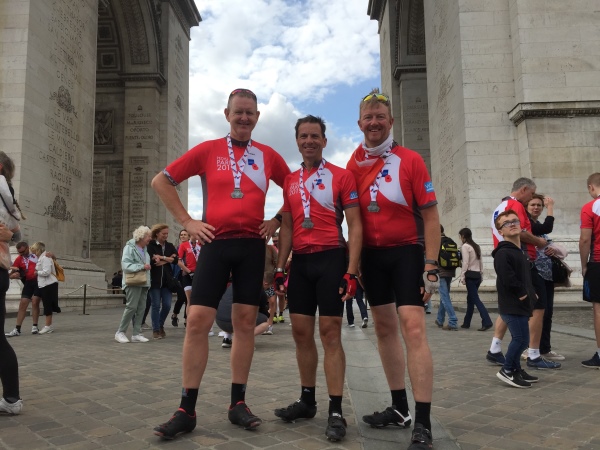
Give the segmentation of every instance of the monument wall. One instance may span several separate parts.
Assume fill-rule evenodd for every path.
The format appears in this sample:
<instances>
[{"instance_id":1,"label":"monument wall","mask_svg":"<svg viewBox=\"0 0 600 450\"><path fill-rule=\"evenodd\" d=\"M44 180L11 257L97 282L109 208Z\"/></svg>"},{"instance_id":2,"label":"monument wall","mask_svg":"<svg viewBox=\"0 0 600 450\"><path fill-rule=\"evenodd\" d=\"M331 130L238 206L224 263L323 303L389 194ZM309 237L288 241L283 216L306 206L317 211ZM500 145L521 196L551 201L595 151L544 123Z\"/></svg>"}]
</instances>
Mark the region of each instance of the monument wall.
<instances>
[{"instance_id":1,"label":"monument wall","mask_svg":"<svg viewBox=\"0 0 600 450\"><path fill-rule=\"evenodd\" d=\"M105 270L108 281L120 266L121 250L136 226L166 221L173 229L172 241L176 239L178 228L150 187L151 178L168 163L187 150L189 30L202 20L192 0L60 0L46 1L3 0L0 9L0 148L12 157L17 167L13 184L27 220L22 222L23 236L29 242L42 241L58 256L67 273L67 280L60 288L70 290L85 283L105 287ZM187 183L179 187L182 200L187 204Z\"/></svg>"},{"instance_id":2,"label":"monument wall","mask_svg":"<svg viewBox=\"0 0 600 450\"><path fill-rule=\"evenodd\" d=\"M368 13L383 26L399 28L396 40L381 36L382 85L403 81L389 64L410 45L412 28L404 24L413 9L423 4L425 29L427 88L432 177L438 198L441 220L450 236L455 236L461 227L470 227L487 254L492 250L489 225L492 212L502 197L510 193L512 182L522 176L533 178L540 191L556 199L553 239L566 243L572 253L567 261L578 268L579 209L590 199L584 182L590 173L600 171L600 14L593 1L525 0L401 0L396 2L370 0ZM394 126L396 140L405 139L407 128L399 130ZM394 107L396 125L405 113L404 107L399 113L397 103ZM393 102L402 104L402 98L393 97ZM374 18L375 9L383 12Z\"/></svg>"},{"instance_id":3,"label":"monument wall","mask_svg":"<svg viewBox=\"0 0 600 450\"><path fill-rule=\"evenodd\" d=\"M24 239L30 241L42 241L57 255L70 274L63 288L78 286L85 279L103 284L104 274L89 261L90 234L93 127L94 109L97 0L58 0L50 2L8 0L2 9L4 13L2 27L4 37L0 52L1 60L9 59L12 69L2 64L0 83L3 103L12 104L10 123L3 123L3 130L0 135L0 146L16 163L16 175L13 183L21 205L27 217L21 226Z\"/></svg>"}]
</instances>

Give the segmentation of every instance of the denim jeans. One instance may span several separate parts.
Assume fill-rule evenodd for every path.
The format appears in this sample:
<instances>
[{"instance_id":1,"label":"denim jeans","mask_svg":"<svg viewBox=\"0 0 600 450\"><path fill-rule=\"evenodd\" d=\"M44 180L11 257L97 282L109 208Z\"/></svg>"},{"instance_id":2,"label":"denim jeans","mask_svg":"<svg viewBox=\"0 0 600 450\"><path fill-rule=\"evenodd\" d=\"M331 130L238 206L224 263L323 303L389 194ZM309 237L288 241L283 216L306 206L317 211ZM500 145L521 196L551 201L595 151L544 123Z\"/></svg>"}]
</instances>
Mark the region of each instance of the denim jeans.
<instances>
[{"instance_id":1,"label":"denim jeans","mask_svg":"<svg viewBox=\"0 0 600 450\"><path fill-rule=\"evenodd\" d=\"M529 320L528 316L505 314L501 314L502 319L507 325L512 337L505 356L504 370L508 372L521 369L520 360L521 354L529 345L529 328L528 324Z\"/></svg>"},{"instance_id":2,"label":"denim jeans","mask_svg":"<svg viewBox=\"0 0 600 450\"><path fill-rule=\"evenodd\" d=\"M440 301L440 305L438 311L437 319L439 323L443 323L445 319L445 314L448 313L448 325L451 327L457 327L458 320L453 307L450 297L450 285L452 278L448 277L440 277L439 287Z\"/></svg>"},{"instance_id":3,"label":"denim jeans","mask_svg":"<svg viewBox=\"0 0 600 450\"><path fill-rule=\"evenodd\" d=\"M172 294L170 290L164 287L162 288L151 288L149 291L152 306L151 315L153 331L159 331L164 325L170 311L172 298Z\"/></svg>"},{"instance_id":4,"label":"denim jeans","mask_svg":"<svg viewBox=\"0 0 600 450\"><path fill-rule=\"evenodd\" d=\"M467 308L463 323L464 327L470 327L471 320L476 306L478 310L482 321L482 327L491 327L493 323L486 308L479 298L478 289L481 283L481 279L473 279L465 278L465 281L467 289Z\"/></svg>"},{"instance_id":5,"label":"denim jeans","mask_svg":"<svg viewBox=\"0 0 600 450\"><path fill-rule=\"evenodd\" d=\"M358 283L355 297L358 307L360 311L361 319L368 319L368 315L367 311L366 306L363 300L364 292L362 287ZM347 320L348 324L354 324L353 303L353 299L350 299L345 302L346 304L346 312Z\"/></svg>"}]
</instances>

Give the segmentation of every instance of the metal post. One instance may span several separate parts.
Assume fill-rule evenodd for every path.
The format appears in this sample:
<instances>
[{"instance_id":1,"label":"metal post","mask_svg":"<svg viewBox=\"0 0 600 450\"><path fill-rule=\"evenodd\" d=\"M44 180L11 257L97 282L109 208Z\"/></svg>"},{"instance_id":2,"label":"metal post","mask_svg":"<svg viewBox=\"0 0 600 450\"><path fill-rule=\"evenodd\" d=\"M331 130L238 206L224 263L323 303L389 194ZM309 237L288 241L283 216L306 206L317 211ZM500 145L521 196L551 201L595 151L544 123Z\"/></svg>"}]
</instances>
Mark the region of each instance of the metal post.
<instances>
[{"instance_id":1,"label":"metal post","mask_svg":"<svg viewBox=\"0 0 600 450\"><path fill-rule=\"evenodd\" d=\"M83 293L83 315L87 315L86 312L86 300L87 284L84 284L83 287L84 288Z\"/></svg>"}]
</instances>

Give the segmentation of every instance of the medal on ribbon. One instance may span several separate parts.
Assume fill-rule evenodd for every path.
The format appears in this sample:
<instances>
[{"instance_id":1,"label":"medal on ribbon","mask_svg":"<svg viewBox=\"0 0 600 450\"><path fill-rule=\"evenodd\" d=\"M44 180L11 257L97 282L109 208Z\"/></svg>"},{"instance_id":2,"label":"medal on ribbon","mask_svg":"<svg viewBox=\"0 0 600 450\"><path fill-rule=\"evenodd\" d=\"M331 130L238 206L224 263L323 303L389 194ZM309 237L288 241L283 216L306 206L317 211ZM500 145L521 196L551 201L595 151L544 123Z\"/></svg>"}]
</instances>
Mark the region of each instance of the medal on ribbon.
<instances>
[{"instance_id":1,"label":"medal on ribbon","mask_svg":"<svg viewBox=\"0 0 600 450\"><path fill-rule=\"evenodd\" d=\"M243 194L240 187L242 174L246 165L248 158L249 154L249 150L252 146L252 142L253 141L249 140L243 155L239 162L236 163L231 140L229 133L227 136L228 154L229 152L230 166L232 171L234 182L234 189L230 196L234 199L239 199L243 198Z\"/></svg>"},{"instance_id":2,"label":"medal on ribbon","mask_svg":"<svg viewBox=\"0 0 600 450\"><path fill-rule=\"evenodd\" d=\"M310 197L313 190L316 184L317 180L320 180L326 163L326 160L323 158L321 162L311 185L310 190L305 190L304 179L303 181L304 170L304 166L302 165L300 170L299 179L299 188L304 214L304 220L302 223L302 227L306 229L310 229L314 227L314 223L312 221L310 217Z\"/></svg>"}]
</instances>

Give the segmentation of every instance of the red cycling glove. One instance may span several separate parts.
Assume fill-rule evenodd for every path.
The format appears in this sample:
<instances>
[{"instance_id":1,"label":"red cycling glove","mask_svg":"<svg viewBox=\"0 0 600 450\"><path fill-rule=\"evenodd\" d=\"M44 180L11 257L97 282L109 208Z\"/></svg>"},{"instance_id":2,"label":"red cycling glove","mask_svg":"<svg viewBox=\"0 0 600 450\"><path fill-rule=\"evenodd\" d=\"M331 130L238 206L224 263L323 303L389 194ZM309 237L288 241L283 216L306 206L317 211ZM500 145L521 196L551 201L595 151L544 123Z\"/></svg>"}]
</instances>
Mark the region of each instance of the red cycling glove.
<instances>
[{"instance_id":1,"label":"red cycling glove","mask_svg":"<svg viewBox=\"0 0 600 450\"><path fill-rule=\"evenodd\" d=\"M352 297L355 295L357 287L357 276L353 274L346 273L342 279L340 286L341 289L343 289L342 295L346 294Z\"/></svg>"}]
</instances>

